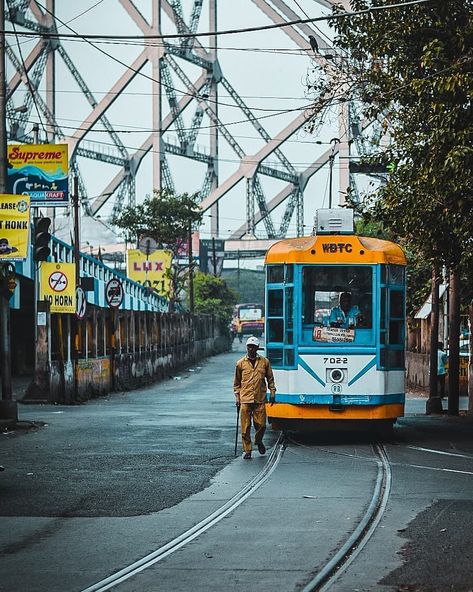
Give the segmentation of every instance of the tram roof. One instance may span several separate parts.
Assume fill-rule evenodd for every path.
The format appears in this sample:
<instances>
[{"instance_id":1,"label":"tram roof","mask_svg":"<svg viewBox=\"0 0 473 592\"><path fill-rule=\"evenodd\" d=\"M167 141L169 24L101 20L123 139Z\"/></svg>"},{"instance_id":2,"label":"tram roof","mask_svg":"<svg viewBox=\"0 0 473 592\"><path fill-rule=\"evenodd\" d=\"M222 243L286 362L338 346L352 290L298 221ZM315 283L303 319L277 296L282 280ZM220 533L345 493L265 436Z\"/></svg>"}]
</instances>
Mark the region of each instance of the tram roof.
<instances>
[{"instance_id":1,"label":"tram roof","mask_svg":"<svg viewBox=\"0 0 473 592\"><path fill-rule=\"evenodd\" d=\"M270 247L266 254L265 264L286 263L321 263L326 264L335 263L386 263L402 265L406 265L407 261L404 253L400 246L393 242L369 237L363 237L355 235L333 235L326 234L314 236L288 239L281 240Z\"/></svg>"}]
</instances>

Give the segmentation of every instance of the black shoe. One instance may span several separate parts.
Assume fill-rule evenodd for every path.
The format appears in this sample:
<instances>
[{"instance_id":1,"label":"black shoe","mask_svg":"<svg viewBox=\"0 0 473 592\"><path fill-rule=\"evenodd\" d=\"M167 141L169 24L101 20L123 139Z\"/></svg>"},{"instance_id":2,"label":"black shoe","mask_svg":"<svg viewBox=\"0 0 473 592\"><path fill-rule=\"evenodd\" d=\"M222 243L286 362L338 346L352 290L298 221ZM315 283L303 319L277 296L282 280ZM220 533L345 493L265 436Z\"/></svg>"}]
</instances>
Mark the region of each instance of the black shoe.
<instances>
[{"instance_id":1,"label":"black shoe","mask_svg":"<svg viewBox=\"0 0 473 592\"><path fill-rule=\"evenodd\" d=\"M258 450L261 455L264 455L266 451L266 448L262 442L261 442L257 444Z\"/></svg>"},{"instance_id":2,"label":"black shoe","mask_svg":"<svg viewBox=\"0 0 473 592\"><path fill-rule=\"evenodd\" d=\"M251 452L248 452L244 454L243 459L247 460L251 459Z\"/></svg>"}]
</instances>

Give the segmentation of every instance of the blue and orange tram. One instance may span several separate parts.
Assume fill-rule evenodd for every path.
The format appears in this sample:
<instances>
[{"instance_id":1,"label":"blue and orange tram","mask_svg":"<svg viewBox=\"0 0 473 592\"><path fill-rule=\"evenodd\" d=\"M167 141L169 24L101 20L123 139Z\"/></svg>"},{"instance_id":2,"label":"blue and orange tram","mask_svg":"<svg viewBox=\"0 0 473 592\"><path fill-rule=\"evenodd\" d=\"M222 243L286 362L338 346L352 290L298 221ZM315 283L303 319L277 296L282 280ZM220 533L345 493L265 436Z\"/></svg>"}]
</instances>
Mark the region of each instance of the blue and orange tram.
<instances>
[{"instance_id":1,"label":"blue and orange tram","mask_svg":"<svg viewBox=\"0 0 473 592\"><path fill-rule=\"evenodd\" d=\"M314 422L351 422L337 425L348 426L368 422L381 428L391 428L397 417L404 415L405 339L405 284L406 258L401 248L393 242L355 235L353 228L353 211L346 209L318 210L315 236L282 240L273 245L266 254L266 354L272 363L277 389L276 404L267 406L268 419L275 429L314 427Z\"/></svg>"}]
</instances>

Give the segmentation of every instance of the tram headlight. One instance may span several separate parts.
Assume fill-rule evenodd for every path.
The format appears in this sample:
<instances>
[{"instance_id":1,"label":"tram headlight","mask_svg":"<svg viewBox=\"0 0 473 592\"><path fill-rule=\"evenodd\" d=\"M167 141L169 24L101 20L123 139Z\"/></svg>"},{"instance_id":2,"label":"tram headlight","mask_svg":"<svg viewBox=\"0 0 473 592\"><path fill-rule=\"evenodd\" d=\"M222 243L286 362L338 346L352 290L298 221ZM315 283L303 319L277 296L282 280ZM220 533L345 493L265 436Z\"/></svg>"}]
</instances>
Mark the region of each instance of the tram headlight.
<instances>
[{"instance_id":1,"label":"tram headlight","mask_svg":"<svg viewBox=\"0 0 473 592\"><path fill-rule=\"evenodd\" d=\"M344 370L343 369L335 368L331 368L329 372L329 380L335 383L339 383L343 381L345 376Z\"/></svg>"}]
</instances>

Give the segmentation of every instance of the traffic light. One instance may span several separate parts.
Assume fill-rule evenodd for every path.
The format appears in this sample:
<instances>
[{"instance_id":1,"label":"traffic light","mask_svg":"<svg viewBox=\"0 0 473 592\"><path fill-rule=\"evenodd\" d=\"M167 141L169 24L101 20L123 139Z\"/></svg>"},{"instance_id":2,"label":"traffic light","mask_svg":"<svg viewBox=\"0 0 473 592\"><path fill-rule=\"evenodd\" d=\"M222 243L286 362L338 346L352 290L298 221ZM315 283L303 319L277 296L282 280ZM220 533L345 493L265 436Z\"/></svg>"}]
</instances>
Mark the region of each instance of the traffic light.
<instances>
[{"instance_id":1,"label":"traffic light","mask_svg":"<svg viewBox=\"0 0 473 592\"><path fill-rule=\"evenodd\" d=\"M46 261L51 251L49 244L50 244L51 235L49 229L51 223L51 219L47 217L42 217L40 218L34 218L34 228L33 251L33 259L36 261Z\"/></svg>"}]
</instances>

